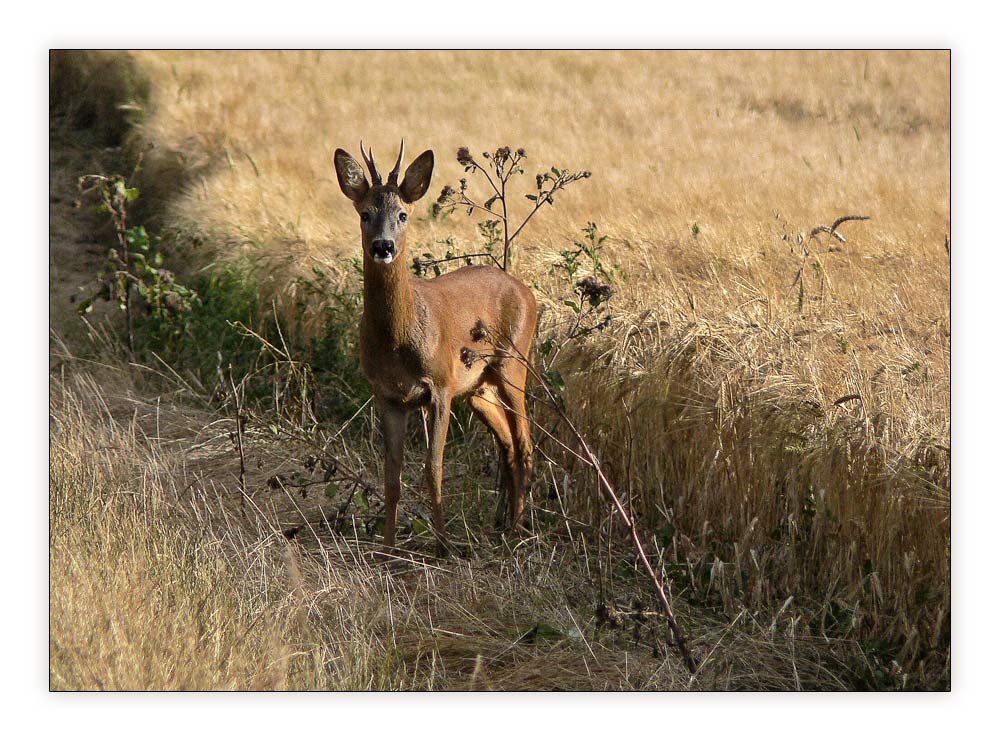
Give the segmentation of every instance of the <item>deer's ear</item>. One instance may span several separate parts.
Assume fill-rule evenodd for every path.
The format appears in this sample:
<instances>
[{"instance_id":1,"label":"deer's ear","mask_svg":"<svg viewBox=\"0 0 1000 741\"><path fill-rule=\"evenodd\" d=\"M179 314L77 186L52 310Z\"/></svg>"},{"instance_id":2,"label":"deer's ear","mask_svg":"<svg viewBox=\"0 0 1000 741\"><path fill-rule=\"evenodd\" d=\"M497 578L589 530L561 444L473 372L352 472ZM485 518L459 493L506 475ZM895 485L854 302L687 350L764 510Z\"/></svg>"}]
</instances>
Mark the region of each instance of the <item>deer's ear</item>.
<instances>
[{"instance_id":1,"label":"deer's ear","mask_svg":"<svg viewBox=\"0 0 1000 741\"><path fill-rule=\"evenodd\" d=\"M427 150L417 157L406 170L403 181L399 187L401 197L407 203L412 203L424 196L429 187L434 166L434 158L432 150Z\"/></svg>"},{"instance_id":2,"label":"deer's ear","mask_svg":"<svg viewBox=\"0 0 1000 741\"><path fill-rule=\"evenodd\" d=\"M363 199L369 190L369 183L361 167L354 158L343 149L338 148L335 153L334 158L335 169L341 190L352 202L357 203Z\"/></svg>"}]
</instances>

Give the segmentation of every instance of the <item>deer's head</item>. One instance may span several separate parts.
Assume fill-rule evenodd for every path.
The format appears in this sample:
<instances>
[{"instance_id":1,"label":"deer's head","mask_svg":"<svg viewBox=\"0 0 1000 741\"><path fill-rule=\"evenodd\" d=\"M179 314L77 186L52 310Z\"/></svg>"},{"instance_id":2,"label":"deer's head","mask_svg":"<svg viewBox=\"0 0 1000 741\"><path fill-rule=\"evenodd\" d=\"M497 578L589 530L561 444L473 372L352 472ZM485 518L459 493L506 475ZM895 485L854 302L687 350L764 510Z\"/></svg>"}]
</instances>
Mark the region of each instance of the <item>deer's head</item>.
<instances>
[{"instance_id":1,"label":"deer's head","mask_svg":"<svg viewBox=\"0 0 1000 741\"><path fill-rule=\"evenodd\" d=\"M371 178L371 184L358 162L343 149L336 149L334 162L340 188L352 202L360 217L363 249L366 258L380 264L388 264L401 254L405 243L405 231L412 204L424 196L429 187L434 164L433 152L429 149L416 158L405 171L402 182L398 182L404 151L402 140L399 154L395 165L384 183L376 165L370 148L366 156L362 141L361 150Z\"/></svg>"}]
</instances>

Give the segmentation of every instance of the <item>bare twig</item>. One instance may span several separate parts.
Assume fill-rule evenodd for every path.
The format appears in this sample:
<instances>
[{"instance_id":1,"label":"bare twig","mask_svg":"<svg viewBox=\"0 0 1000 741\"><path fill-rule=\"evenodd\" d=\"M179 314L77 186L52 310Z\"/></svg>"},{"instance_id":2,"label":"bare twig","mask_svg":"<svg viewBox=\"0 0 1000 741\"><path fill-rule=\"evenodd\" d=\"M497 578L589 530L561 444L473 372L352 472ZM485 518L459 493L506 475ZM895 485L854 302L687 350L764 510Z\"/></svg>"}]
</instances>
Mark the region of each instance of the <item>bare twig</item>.
<instances>
[{"instance_id":1,"label":"bare twig","mask_svg":"<svg viewBox=\"0 0 1000 741\"><path fill-rule=\"evenodd\" d=\"M228 378L236 413L236 442L240 463L239 479L241 498L241 513L245 515L245 507L248 496L246 481L246 462L243 439L245 419L241 397L234 381L231 363L228 367Z\"/></svg>"},{"instance_id":2,"label":"bare twig","mask_svg":"<svg viewBox=\"0 0 1000 741\"><path fill-rule=\"evenodd\" d=\"M521 362L532 376L544 389L550 405L572 434L581 453L573 454L592 468L597 476L600 491L628 529L637 555L656 592L657 598L661 605L676 646L688 670L693 674L697 673L698 667L687 646L686 640L677 622L673 609L662 580L647 555L635 521L628 511L604 472L601 462L591 449L585 438L566 413L544 379L537 371L531 363L510 340L494 334L494 337L503 343L504 349L512 353L511 357ZM563 444L564 448L569 449L568 445Z\"/></svg>"},{"instance_id":3,"label":"bare twig","mask_svg":"<svg viewBox=\"0 0 1000 741\"><path fill-rule=\"evenodd\" d=\"M414 257L413 262L413 267L423 270L438 264L461 260L466 260L479 257L489 257L497 267L503 269L502 263L498 261L495 255L485 252L480 253L467 253L460 255L436 259L423 259L419 257Z\"/></svg>"}]
</instances>

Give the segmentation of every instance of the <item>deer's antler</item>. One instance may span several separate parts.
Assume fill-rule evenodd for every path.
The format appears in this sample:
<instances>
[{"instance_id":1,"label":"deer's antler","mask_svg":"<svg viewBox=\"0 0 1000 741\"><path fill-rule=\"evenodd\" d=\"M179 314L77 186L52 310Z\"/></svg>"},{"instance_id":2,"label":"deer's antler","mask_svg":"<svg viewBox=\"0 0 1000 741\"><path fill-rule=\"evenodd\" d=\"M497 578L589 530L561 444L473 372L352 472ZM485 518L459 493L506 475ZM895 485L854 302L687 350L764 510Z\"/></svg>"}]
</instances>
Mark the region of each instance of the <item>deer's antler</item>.
<instances>
[{"instance_id":1,"label":"deer's antler","mask_svg":"<svg viewBox=\"0 0 1000 741\"><path fill-rule=\"evenodd\" d=\"M398 157L393 169L389 174L387 184L391 186L397 185L398 178L401 165L404 155L404 141L401 139L400 147Z\"/></svg>"},{"instance_id":2,"label":"deer's antler","mask_svg":"<svg viewBox=\"0 0 1000 741\"><path fill-rule=\"evenodd\" d=\"M363 140L361 140L360 144L362 156L369 170L372 180L372 186L380 186L383 184L381 176L376 166L371 147L369 147L367 155L366 156Z\"/></svg>"}]
</instances>

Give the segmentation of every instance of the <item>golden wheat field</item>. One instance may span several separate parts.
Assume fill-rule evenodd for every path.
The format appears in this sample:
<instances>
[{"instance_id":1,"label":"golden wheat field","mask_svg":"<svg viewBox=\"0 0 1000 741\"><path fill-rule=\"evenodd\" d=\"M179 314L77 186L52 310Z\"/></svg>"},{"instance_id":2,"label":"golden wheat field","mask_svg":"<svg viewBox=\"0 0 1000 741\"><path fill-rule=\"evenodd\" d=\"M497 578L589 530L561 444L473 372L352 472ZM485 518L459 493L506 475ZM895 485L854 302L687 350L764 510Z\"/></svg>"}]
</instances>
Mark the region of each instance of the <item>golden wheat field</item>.
<instances>
[{"instance_id":1,"label":"golden wheat field","mask_svg":"<svg viewBox=\"0 0 1000 741\"><path fill-rule=\"evenodd\" d=\"M53 53L50 66L52 227L50 684L57 689L940 689L950 687L950 60L948 52L175 52ZM560 350L534 361L556 373L566 411L636 515L699 668L692 676L678 656L621 526L612 516L591 470L574 456L562 417L537 399L532 408L537 446L527 534L515 542L499 538L491 525L496 484L492 440L459 405L444 462L448 530L463 546L461 556L437 560L428 533L420 431L410 435L401 508L408 556L389 566L378 561L381 447L376 414L356 370L360 247L357 215L338 187L332 153L340 146L357 157L361 138L388 170L402 137L410 159L431 148L437 160L430 191L411 216L408 247L413 255L481 252L480 217L431 211L440 189L467 177L471 194L488 195L455 155L523 147L525 173L510 203L515 214L528 213L536 175L553 167L590 172L540 210L515 241L512 272L533 288L541 309L537 345ZM138 191L129 224L144 223L177 280L195 287L202 301L177 336L150 333L130 352L122 338L121 312L101 305L81 319L70 303L98 273L115 232L87 206L72 208L78 176L121 171ZM575 337L574 285L557 266L589 223L596 223L613 293L600 329Z\"/></svg>"}]
</instances>

